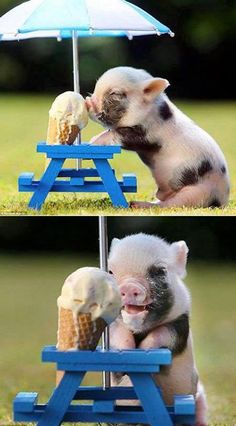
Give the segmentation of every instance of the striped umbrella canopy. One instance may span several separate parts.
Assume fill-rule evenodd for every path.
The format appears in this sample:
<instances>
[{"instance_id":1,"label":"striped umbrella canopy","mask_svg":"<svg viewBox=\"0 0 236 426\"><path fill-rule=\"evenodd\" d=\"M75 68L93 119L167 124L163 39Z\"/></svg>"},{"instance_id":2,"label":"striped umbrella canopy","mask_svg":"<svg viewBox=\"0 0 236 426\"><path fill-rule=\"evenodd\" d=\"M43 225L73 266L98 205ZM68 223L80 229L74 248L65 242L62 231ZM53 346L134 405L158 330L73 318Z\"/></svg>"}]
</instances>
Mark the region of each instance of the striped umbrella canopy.
<instances>
[{"instance_id":1,"label":"striped umbrella canopy","mask_svg":"<svg viewBox=\"0 0 236 426\"><path fill-rule=\"evenodd\" d=\"M119 33L113 35L122 35L131 32L143 32L161 34L171 34L171 30L142 9L131 3L124 0L30 0L15 7L0 18L0 34L11 34L24 33L42 30L52 30L59 31L62 37L68 37L68 31L76 30L85 35L93 33L98 36L100 32L106 35L112 34L115 30Z\"/></svg>"}]
</instances>

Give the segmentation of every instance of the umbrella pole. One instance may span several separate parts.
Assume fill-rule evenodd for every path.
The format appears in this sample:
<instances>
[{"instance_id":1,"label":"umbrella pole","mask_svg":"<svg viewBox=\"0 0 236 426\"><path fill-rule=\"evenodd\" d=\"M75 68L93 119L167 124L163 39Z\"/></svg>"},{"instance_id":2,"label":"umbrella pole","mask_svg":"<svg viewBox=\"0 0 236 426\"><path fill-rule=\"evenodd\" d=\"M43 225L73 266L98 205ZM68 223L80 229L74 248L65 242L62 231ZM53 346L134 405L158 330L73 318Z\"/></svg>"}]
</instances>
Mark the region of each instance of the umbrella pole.
<instances>
[{"instance_id":1,"label":"umbrella pole","mask_svg":"<svg viewBox=\"0 0 236 426\"><path fill-rule=\"evenodd\" d=\"M105 271L107 271L108 248L107 229L107 217L101 216L99 216L99 241L100 263L100 268ZM104 351L109 349L110 344L109 340L109 327L106 327L106 328L102 336L102 348ZM104 390L110 387L111 383L110 377L110 373L108 372L104 372L102 373L103 383L103 388Z\"/></svg>"},{"instance_id":2,"label":"umbrella pole","mask_svg":"<svg viewBox=\"0 0 236 426\"><path fill-rule=\"evenodd\" d=\"M72 38L73 58L73 72L74 86L74 90L76 93L80 93L80 89L79 72L79 63L78 44L78 38L77 33L74 29L72 32ZM79 132L78 136L76 139L75 144L77 145L81 144L81 133ZM78 171L81 167L81 163L82 163L81 159L77 159L79 160L76 160L76 167Z\"/></svg>"}]
</instances>

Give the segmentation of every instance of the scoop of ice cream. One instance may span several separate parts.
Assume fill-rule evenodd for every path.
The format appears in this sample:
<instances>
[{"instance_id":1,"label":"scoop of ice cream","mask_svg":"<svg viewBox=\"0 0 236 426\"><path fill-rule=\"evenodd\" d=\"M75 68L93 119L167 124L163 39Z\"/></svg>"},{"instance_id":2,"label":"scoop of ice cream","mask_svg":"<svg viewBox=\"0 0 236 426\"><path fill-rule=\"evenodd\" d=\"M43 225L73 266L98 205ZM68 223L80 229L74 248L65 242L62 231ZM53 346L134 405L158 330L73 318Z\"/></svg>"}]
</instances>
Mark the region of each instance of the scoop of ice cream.
<instances>
[{"instance_id":1,"label":"scoop of ice cream","mask_svg":"<svg viewBox=\"0 0 236 426\"><path fill-rule=\"evenodd\" d=\"M92 319L94 321L98 318L103 318L107 324L109 324L116 319L120 312L122 304L119 289L114 278L106 272L94 267L86 267L76 270L75 272L68 276L62 288L61 296L57 299L58 308L70 309L75 317L81 313L91 313Z\"/></svg>"},{"instance_id":2,"label":"scoop of ice cream","mask_svg":"<svg viewBox=\"0 0 236 426\"><path fill-rule=\"evenodd\" d=\"M65 122L69 124L70 127L74 125L78 126L80 130L86 126L88 122L88 113L85 101L83 97L78 93L73 92L69 91L64 93L63 93L58 96L53 103L49 112L49 116L55 119L59 122Z\"/></svg>"}]
</instances>

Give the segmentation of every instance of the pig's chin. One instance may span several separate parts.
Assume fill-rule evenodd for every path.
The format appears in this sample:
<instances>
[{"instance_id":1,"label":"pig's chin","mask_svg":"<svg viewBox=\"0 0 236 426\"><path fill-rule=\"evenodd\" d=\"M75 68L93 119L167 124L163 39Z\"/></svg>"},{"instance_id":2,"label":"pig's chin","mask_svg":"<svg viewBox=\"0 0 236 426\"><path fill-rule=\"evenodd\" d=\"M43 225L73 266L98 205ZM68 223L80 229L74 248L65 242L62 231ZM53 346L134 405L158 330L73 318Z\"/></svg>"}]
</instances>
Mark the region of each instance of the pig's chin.
<instances>
[{"instance_id":1,"label":"pig's chin","mask_svg":"<svg viewBox=\"0 0 236 426\"><path fill-rule=\"evenodd\" d=\"M124 305L121 311L122 320L130 330L136 333L138 333L142 331L144 322L148 313L147 307L145 306L129 305Z\"/></svg>"}]
</instances>

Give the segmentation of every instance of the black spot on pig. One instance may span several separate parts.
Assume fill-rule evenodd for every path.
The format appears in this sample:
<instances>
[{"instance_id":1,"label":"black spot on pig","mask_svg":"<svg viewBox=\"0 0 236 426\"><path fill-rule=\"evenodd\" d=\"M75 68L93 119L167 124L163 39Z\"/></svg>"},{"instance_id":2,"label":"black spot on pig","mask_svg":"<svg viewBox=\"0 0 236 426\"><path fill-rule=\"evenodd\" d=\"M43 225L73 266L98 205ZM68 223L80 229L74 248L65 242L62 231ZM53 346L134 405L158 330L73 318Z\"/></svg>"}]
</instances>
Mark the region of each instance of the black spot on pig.
<instances>
[{"instance_id":1,"label":"black spot on pig","mask_svg":"<svg viewBox=\"0 0 236 426\"><path fill-rule=\"evenodd\" d=\"M203 160L198 168L198 174L200 177L204 177L203 176L211 171L212 171L213 168L209 160Z\"/></svg>"},{"instance_id":2,"label":"black spot on pig","mask_svg":"<svg viewBox=\"0 0 236 426\"><path fill-rule=\"evenodd\" d=\"M170 349L171 349L174 355L178 355L182 353L186 348L189 334L189 317L188 313L184 313L175 320L167 325L170 329L170 331L173 336L174 340L174 344L173 345Z\"/></svg>"},{"instance_id":3,"label":"black spot on pig","mask_svg":"<svg viewBox=\"0 0 236 426\"><path fill-rule=\"evenodd\" d=\"M226 169L225 165L222 165L221 170L222 174L225 174L226 173Z\"/></svg>"},{"instance_id":4,"label":"black spot on pig","mask_svg":"<svg viewBox=\"0 0 236 426\"><path fill-rule=\"evenodd\" d=\"M184 168L182 171L178 172L178 174L176 178L172 178L169 182L170 187L174 190L179 190L184 187L190 185L194 185L197 183L199 178L197 170L194 168L186 167L188 168Z\"/></svg>"},{"instance_id":5,"label":"black spot on pig","mask_svg":"<svg viewBox=\"0 0 236 426\"><path fill-rule=\"evenodd\" d=\"M110 91L109 91L105 93L103 100L102 111L101 113L97 115L98 120L102 122L105 126L112 127L117 125L126 112L128 107L128 100L126 94L122 92L118 93L110 93Z\"/></svg>"},{"instance_id":6,"label":"black spot on pig","mask_svg":"<svg viewBox=\"0 0 236 426\"><path fill-rule=\"evenodd\" d=\"M155 158L152 151L145 152L143 151L139 151L137 152L140 158L144 164L150 168L152 168L153 167ZM158 152L157 150L156 152Z\"/></svg>"},{"instance_id":7,"label":"black spot on pig","mask_svg":"<svg viewBox=\"0 0 236 426\"><path fill-rule=\"evenodd\" d=\"M123 148L124 149L134 151L138 154L141 159L148 167L152 166L154 158L153 154L158 153L161 148L161 143L158 141L150 143L147 138L146 131L144 127L140 125L129 127L117 127L116 131L119 137L119 140Z\"/></svg>"},{"instance_id":8,"label":"black spot on pig","mask_svg":"<svg viewBox=\"0 0 236 426\"><path fill-rule=\"evenodd\" d=\"M165 101L160 105L159 110L159 114L161 118L165 121L171 118L172 118L173 114L168 104Z\"/></svg>"},{"instance_id":9,"label":"black spot on pig","mask_svg":"<svg viewBox=\"0 0 236 426\"><path fill-rule=\"evenodd\" d=\"M217 208L221 207L222 204L221 203L217 198L213 198L209 205L210 208Z\"/></svg>"},{"instance_id":10,"label":"black spot on pig","mask_svg":"<svg viewBox=\"0 0 236 426\"><path fill-rule=\"evenodd\" d=\"M174 302L174 297L169 285L168 279L167 272L165 268L159 267L153 265L148 268L147 275L147 279L149 283L150 289L151 297L153 301L149 306L149 310L148 314L146 318L147 323L155 324L162 320L166 317L173 306Z\"/></svg>"}]
</instances>

